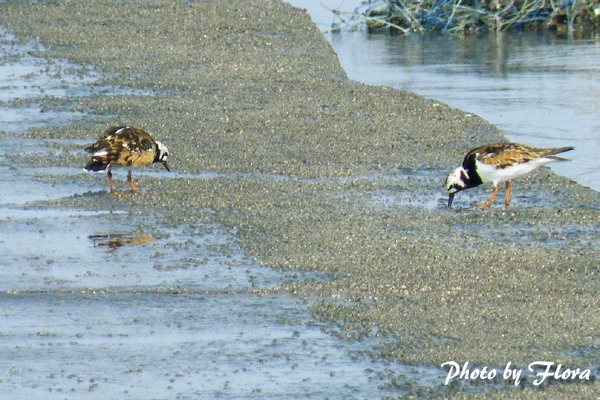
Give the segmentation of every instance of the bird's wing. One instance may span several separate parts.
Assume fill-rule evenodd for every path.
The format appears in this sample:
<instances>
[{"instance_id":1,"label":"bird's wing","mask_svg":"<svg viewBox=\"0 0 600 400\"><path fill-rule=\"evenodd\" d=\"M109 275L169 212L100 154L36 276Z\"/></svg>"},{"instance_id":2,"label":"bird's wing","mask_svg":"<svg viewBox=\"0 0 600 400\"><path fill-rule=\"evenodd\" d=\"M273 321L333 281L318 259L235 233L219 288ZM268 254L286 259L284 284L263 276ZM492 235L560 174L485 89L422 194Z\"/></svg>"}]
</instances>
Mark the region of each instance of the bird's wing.
<instances>
[{"instance_id":1,"label":"bird's wing","mask_svg":"<svg viewBox=\"0 0 600 400\"><path fill-rule=\"evenodd\" d=\"M545 149L538 149L514 143L505 143L503 144L499 144L484 146L471 151L476 154L477 161L487 165L493 166L499 168L504 168L528 162L539 158L549 154Z\"/></svg>"}]
</instances>

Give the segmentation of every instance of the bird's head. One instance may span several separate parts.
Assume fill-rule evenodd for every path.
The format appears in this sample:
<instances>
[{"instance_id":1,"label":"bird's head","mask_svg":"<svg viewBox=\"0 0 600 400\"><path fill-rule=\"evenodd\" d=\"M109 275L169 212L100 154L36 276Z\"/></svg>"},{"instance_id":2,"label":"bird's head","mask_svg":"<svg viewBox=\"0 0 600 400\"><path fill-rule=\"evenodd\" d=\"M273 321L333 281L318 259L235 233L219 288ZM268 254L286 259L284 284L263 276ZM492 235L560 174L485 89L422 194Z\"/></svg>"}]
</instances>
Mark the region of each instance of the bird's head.
<instances>
[{"instance_id":1,"label":"bird's head","mask_svg":"<svg viewBox=\"0 0 600 400\"><path fill-rule=\"evenodd\" d=\"M156 155L154 161L154 163L159 162L161 162L165 168L166 170L170 172L167 161L168 160L169 152L168 148L165 145L158 141L156 141L157 149Z\"/></svg>"},{"instance_id":2,"label":"bird's head","mask_svg":"<svg viewBox=\"0 0 600 400\"><path fill-rule=\"evenodd\" d=\"M468 175L466 170L461 166L450 173L446 179L445 184L447 190L449 194L448 207L452 206L453 199L456 193L467 188L468 188Z\"/></svg>"}]
</instances>

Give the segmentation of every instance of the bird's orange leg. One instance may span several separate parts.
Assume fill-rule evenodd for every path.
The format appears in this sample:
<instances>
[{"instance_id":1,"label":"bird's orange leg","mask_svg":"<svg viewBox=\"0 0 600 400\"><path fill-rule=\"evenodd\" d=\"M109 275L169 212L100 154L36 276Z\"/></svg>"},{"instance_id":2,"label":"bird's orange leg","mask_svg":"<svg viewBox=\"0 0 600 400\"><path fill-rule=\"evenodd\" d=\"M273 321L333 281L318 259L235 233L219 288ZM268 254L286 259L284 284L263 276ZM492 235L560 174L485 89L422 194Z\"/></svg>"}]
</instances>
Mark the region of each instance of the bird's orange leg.
<instances>
[{"instance_id":1,"label":"bird's orange leg","mask_svg":"<svg viewBox=\"0 0 600 400\"><path fill-rule=\"evenodd\" d=\"M128 182L132 193L140 193L144 191L139 190L134 186L131 174L131 171L129 171L127 176L127 180Z\"/></svg>"},{"instance_id":2,"label":"bird's orange leg","mask_svg":"<svg viewBox=\"0 0 600 400\"><path fill-rule=\"evenodd\" d=\"M107 172L107 176L110 189L110 193L114 195L121 195L121 192L115 190L113 182L112 175L111 171L110 170Z\"/></svg>"},{"instance_id":3,"label":"bird's orange leg","mask_svg":"<svg viewBox=\"0 0 600 400\"><path fill-rule=\"evenodd\" d=\"M499 190L499 187L495 186L492 193L491 194L485 203L481 204L476 204L476 206L482 208L482 209L486 209L490 207L492 203L493 200L497 194Z\"/></svg>"},{"instance_id":4,"label":"bird's orange leg","mask_svg":"<svg viewBox=\"0 0 600 400\"><path fill-rule=\"evenodd\" d=\"M511 185L510 181L506 181L505 188L506 186L505 200L505 204L504 202L505 207L508 207L510 202L511 192Z\"/></svg>"}]
</instances>

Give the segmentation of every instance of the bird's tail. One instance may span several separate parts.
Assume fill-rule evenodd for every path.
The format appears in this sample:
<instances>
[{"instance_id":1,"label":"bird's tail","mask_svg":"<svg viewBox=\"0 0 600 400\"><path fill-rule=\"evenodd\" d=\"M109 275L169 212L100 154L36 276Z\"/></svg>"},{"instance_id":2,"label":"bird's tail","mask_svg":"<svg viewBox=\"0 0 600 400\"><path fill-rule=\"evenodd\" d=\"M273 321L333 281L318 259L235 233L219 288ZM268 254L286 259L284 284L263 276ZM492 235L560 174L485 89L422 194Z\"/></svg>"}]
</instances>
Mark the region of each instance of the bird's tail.
<instances>
[{"instance_id":1,"label":"bird's tail","mask_svg":"<svg viewBox=\"0 0 600 400\"><path fill-rule=\"evenodd\" d=\"M548 149L548 152L544 157L557 161L571 161L568 159L556 156L556 154L558 154L569 151L574 150L574 146L566 146L568 147L563 147Z\"/></svg>"}]
</instances>

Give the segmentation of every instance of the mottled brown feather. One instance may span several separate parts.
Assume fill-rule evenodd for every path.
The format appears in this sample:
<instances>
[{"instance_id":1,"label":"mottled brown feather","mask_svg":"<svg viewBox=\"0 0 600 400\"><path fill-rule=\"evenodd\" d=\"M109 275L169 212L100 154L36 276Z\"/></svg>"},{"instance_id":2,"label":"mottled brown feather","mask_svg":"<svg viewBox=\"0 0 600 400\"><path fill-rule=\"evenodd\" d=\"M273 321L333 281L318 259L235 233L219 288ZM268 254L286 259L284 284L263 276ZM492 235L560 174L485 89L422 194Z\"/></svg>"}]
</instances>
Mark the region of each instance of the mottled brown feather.
<instances>
[{"instance_id":1,"label":"mottled brown feather","mask_svg":"<svg viewBox=\"0 0 600 400\"><path fill-rule=\"evenodd\" d=\"M87 152L94 153L105 151L105 155L93 157L94 161L103 165L118 165L128 167L132 166L141 167L152 164L155 158L156 149L156 145L152 137L141 129L130 127L125 128L118 126L107 128L98 141L89 146L85 149Z\"/></svg>"},{"instance_id":2,"label":"mottled brown feather","mask_svg":"<svg viewBox=\"0 0 600 400\"><path fill-rule=\"evenodd\" d=\"M514 165L531 161L543 157L548 157L557 160L562 160L562 158L553 155L574 149L572 147L550 148L535 148L516 143L503 143L501 144L496 144L483 146L472 150L468 153L465 159L476 155L478 161L485 164L494 166L498 168L505 168Z\"/></svg>"}]
</instances>

